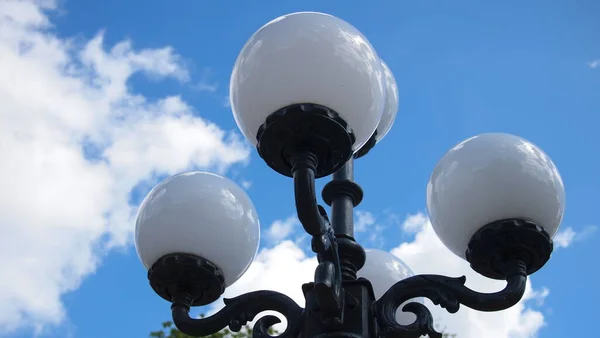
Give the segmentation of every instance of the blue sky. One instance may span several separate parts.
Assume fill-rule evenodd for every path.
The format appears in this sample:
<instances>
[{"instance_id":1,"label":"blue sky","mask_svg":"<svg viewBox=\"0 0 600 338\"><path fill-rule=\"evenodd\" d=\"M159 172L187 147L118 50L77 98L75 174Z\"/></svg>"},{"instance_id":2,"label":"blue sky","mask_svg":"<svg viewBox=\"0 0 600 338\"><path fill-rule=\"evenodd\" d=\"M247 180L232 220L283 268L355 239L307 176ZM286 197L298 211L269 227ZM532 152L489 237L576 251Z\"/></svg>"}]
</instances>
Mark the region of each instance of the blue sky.
<instances>
[{"instance_id":1,"label":"blue sky","mask_svg":"<svg viewBox=\"0 0 600 338\"><path fill-rule=\"evenodd\" d=\"M380 145L356 164L356 177L366 195L357 215L365 230L357 235L364 245L393 251L419 272L473 275L434 240L425 213L425 185L438 159L457 142L482 132L508 132L527 138L545 150L555 162L566 185L567 209L561 228L561 242L547 266L533 276L529 299L516 310L479 317L467 311L441 317L442 324L463 337L531 337L556 338L588 336L590 328L581 324L598 321L598 269L592 269L599 252L598 218L600 157L597 153L600 137L600 1L378 1L373 3L354 1L146 1L136 0L0 2L0 144L0 184L11 198L0 198L0 261L5 267L0 285L0 337L32 337L36 332L42 337L144 337L170 317L169 304L153 294L131 242L132 220L138 202L159 178L192 168L218 171L246 186L260 216L263 233L259 256L251 276L237 283L230 294L261 286L300 292L300 282L315 262L295 218L291 181L272 172L249 146L236 139L237 128L227 103L230 72L240 49L255 30L275 17L292 12L309 10L329 13L345 19L363 32L395 74L400 94L400 108L395 125ZM472 286L490 292L499 286L474 276ZM288 267L301 272L276 274L287 266L276 257L289 257Z\"/></svg>"}]
</instances>

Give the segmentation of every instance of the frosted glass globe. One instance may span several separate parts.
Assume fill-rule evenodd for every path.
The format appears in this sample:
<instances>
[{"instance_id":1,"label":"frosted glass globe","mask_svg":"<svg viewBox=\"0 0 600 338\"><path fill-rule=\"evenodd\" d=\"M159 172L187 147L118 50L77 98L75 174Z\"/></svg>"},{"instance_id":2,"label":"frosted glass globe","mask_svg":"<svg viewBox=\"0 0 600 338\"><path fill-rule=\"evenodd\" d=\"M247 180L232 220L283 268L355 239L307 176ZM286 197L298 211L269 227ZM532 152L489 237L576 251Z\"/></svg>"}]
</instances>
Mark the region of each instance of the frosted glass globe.
<instances>
[{"instance_id":1,"label":"frosted glass globe","mask_svg":"<svg viewBox=\"0 0 600 338\"><path fill-rule=\"evenodd\" d=\"M464 258L468 243L476 231L489 223L505 219L522 219L532 221L543 228L552 236L556 233L563 216L565 205L565 191L559 172L547 154L530 142L514 135L498 133L489 133L470 138L460 143L450 150L437 164L427 186L427 206L432 225L437 235L446 246L457 255Z\"/></svg>"},{"instance_id":2,"label":"frosted glass globe","mask_svg":"<svg viewBox=\"0 0 600 338\"><path fill-rule=\"evenodd\" d=\"M337 112L348 124L355 134L356 140L353 146L354 151L358 150L373 134L382 115L386 89L380 60L371 44L358 30L343 20L327 14L312 12L301 12L282 16L268 23L257 31L247 42L237 58L230 80L230 102L237 125L248 140L256 146L256 133L269 115L286 106L301 103L310 103L325 106Z\"/></svg>"},{"instance_id":3,"label":"frosted glass globe","mask_svg":"<svg viewBox=\"0 0 600 338\"><path fill-rule=\"evenodd\" d=\"M390 130L396 118L399 104L399 96L397 84L394 76L387 64L383 61L381 61L382 70L384 72L386 88L386 96L383 114L376 129L377 131L375 138L377 142L381 141Z\"/></svg>"},{"instance_id":4,"label":"frosted glass globe","mask_svg":"<svg viewBox=\"0 0 600 338\"><path fill-rule=\"evenodd\" d=\"M386 251L375 249L366 249L366 260L365 264L357 273L357 277L366 278L371 282L376 300L380 298L393 285L397 282L415 275L412 271L404 262L394 255ZM413 313L401 311L403 306L410 302L417 302L422 303L422 299L411 299L400 306L396 314L396 318L399 324L411 324L417 319Z\"/></svg>"},{"instance_id":5,"label":"frosted glass globe","mask_svg":"<svg viewBox=\"0 0 600 338\"><path fill-rule=\"evenodd\" d=\"M138 255L144 266L148 269L162 256L173 253L183 253L194 254L210 261L222 270L226 286L231 285L245 272L253 260L258 248L260 231L259 220L254 206L244 190L232 181L216 174L194 171L172 176L161 182L150 191L141 204L137 216L135 231L135 243Z\"/></svg>"}]
</instances>

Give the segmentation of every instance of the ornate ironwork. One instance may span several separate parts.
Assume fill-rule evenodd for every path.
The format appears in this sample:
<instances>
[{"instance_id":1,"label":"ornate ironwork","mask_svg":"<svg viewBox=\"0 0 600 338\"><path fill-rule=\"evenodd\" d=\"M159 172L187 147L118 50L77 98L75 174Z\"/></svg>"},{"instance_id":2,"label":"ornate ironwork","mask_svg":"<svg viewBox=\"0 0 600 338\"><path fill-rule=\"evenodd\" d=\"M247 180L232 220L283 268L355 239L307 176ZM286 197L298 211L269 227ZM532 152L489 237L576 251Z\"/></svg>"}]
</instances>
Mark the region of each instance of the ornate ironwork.
<instances>
[{"instance_id":1,"label":"ornate ironwork","mask_svg":"<svg viewBox=\"0 0 600 338\"><path fill-rule=\"evenodd\" d=\"M192 336L206 336L219 331L228 326L231 331L238 332L242 327L255 318L258 313L269 310L275 311L283 315L287 321L287 329L278 337L287 338L297 338L301 328L303 309L293 300L284 294L272 291L255 291L234 298L224 299L225 307L212 316L198 319L189 317L190 299L185 297L176 298L171 306L174 325L181 331ZM255 324L253 331L253 338L260 338L271 337L268 332L269 327L280 322L279 317L268 315L259 319Z\"/></svg>"},{"instance_id":2,"label":"ornate ironwork","mask_svg":"<svg viewBox=\"0 0 600 338\"><path fill-rule=\"evenodd\" d=\"M412 302L404 306L402 310L414 313L417 317L416 321L408 325L401 325L396 320L396 313L400 305L409 300L418 297L427 297L435 304L440 306L451 313L457 313L461 304L479 311L497 311L509 308L517 303L523 296L525 289L527 277L525 264L521 261L513 260L507 264L507 285L502 291L488 294L477 292L465 287L466 276L455 278L437 275L417 275L398 282L389 289L380 299L375 302L375 313L381 332L381 336L388 338L416 338L426 334L431 338L441 338L442 334L433 329L433 318L429 310L423 304Z\"/></svg>"}]
</instances>

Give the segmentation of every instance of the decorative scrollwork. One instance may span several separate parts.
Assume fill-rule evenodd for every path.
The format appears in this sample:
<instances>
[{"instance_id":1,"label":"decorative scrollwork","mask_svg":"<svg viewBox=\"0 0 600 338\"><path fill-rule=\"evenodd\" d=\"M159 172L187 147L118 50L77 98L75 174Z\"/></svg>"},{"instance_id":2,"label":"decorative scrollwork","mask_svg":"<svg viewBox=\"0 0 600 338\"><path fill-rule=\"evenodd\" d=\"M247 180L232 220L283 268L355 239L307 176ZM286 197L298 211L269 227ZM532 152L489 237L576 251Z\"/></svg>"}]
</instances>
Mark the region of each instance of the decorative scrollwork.
<instances>
[{"instance_id":1,"label":"decorative scrollwork","mask_svg":"<svg viewBox=\"0 0 600 338\"><path fill-rule=\"evenodd\" d=\"M261 312L270 310L282 314L287 320L287 328L278 336L284 338L297 338L302 325L303 308L286 295L273 291L255 291L234 298L224 299L225 307L215 314L206 318L194 319L189 316L189 307L185 300L173 302L172 309L173 320L178 329L185 334L198 337L212 334L219 331L228 326L232 331L237 332L241 330L242 326L253 320ZM267 330L272 326L280 322L279 317L268 315L259 319L254 325L253 338L262 338L271 337Z\"/></svg>"},{"instance_id":2,"label":"decorative scrollwork","mask_svg":"<svg viewBox=\"0 0 600 338\"><path fill-rule=\"evenodd\" d=\"M417 338L427 333L431 338L439 338L443 336L433 328L433 318L430 312L424 305L417 303L409 303L401 310L414 313L417 317L416 321L408 325L401 325L396 320L396 312L400 305L413 298L420 297L427 297L435 304L440 306L451 313L457 312L461 304L479 311L497 311L506 309L516 304L524 294L527 277L525 263L516 260L507 263L507 285L502 291L487 294L474 291L465 286L466 277L455 278L437 275L417 275L398 282L389 289L375 304L376 317L381 329L381 336L389 338Z\"/></svg>"}]
</instances>

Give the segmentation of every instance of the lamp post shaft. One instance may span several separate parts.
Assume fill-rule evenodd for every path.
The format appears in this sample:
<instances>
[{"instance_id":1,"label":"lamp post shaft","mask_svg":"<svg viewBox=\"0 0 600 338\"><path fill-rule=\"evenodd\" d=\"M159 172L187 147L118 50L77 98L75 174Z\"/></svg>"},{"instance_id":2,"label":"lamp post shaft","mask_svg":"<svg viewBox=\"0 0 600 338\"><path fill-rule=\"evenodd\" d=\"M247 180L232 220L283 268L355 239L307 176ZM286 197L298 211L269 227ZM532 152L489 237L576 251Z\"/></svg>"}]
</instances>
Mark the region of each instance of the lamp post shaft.
<instances>
[{"instance_id":1,"label":"lamp post shaft","mask_svg":"<svg viewBox=\"0 0 600 338\"><path fill-rule=\"evenodd\" d=\"M331 221L338 245L343 280L355 280L357 271L364 265L366 258L365 252L361 245L356 242L354 238L354 209L362 200L363 196L363 192L359 185L354 181L354 159L352 158L333 174L333 179L324 188L322 194L324 201L331 206Z\"/></svg>"},{"instance_id":2,"label":"lamp post shaft","mask_svg":"<svg viewBox=\"0 0 600 338\"><path fill-rule=\"evenodd\" d=\"M338 170L334 173L332 179L324 188L322 194L324 201L331 206L331 223L337 245L343 290L339 295L340 311L334 316L324 316L325 309L329 308L327 299L321 296L313 283L304 284L303 289L306 300L306 314L302 334L302 338L317 337L373 337L377 331L376 323L372 314L372 305L375 300L370 282L364 279L357 280L357 271L365 264L366 254L362 246L354 240L354 229L353 208L362 201L363 193L359 185L354 182L354 163L352 158Z\"/></svg>"},{"instance_id":3,"label":"lamp post shaft","mask_svg":"<svg viewBox=\"0 0 600 338\"><path fill-rule=\"evenodd\" d=\"M333 228L335 232L336 236L345 236L354 237L354 223L353 214L354 204L353 197L345 193L339 193L332 199L331 210L331 219ZM354 177L354 164L353 159L350 159L342 168L333 174L333 181L342 183L348 181L353 183Z\"/></svg>"}]
</instances>

